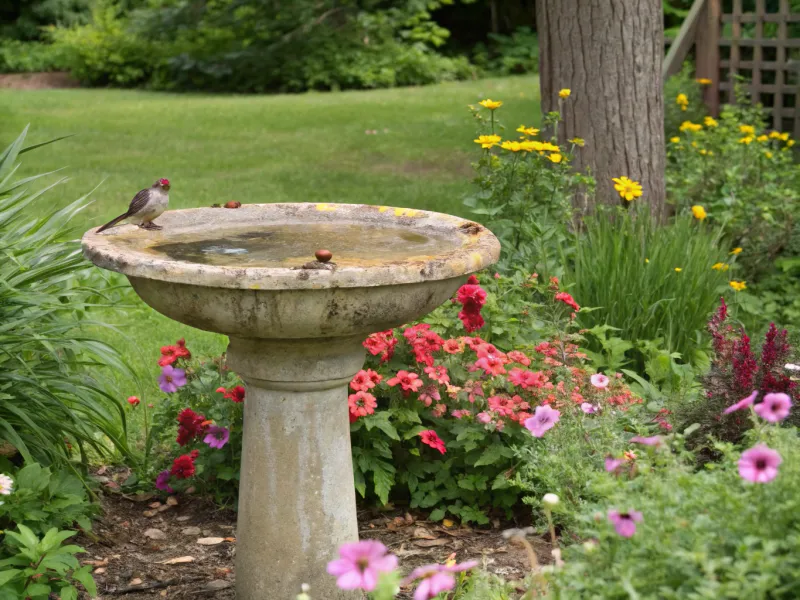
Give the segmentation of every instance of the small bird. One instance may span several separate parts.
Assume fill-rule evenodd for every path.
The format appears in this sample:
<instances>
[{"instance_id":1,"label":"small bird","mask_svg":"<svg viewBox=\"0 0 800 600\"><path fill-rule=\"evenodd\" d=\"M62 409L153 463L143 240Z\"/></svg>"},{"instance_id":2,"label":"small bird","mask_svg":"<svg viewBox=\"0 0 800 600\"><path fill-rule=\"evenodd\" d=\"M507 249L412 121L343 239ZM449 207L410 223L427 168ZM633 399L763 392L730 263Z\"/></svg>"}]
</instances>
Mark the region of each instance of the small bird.
<instances>
[{"instance_id":1,"label":"small bird","mask_svg":"<svg viewBox=\"0 0 800 600\"><path fill-rule=\"evenodd\" d=\"M171 187L168 179L160 178L151 187L139 191L131 201L127 212L117 217L97 230L100 233L126 219L144 229L159 230L163 228L154 224L153 220L160 216L166 209L168 205L168 193Z\"/></svg>"}]
</instances>

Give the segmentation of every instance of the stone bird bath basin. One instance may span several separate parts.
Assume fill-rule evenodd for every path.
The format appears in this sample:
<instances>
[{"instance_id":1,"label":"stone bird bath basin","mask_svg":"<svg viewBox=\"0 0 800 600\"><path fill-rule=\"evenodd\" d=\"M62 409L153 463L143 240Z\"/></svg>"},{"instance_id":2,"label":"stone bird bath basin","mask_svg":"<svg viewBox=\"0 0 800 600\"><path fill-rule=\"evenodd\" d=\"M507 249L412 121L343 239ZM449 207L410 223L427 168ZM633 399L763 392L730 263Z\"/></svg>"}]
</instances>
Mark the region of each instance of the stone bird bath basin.
<instances>
[{"instance_id":1,"label":"stone bird bath basin","mask_svg":"<svg viewBox=\"0 0 800 600\"><path fill-rule=\"evenodd\" d=\"M362 367L366 355L362 343L369 334L414 321L449 299L469 274L494 264L501 250L497 238L480 225L453 216L408 209L359 205L307 203L246 205L236 209L210 208L170 211L160 217L161 232L124 225L99 234L93 228L82 239L84 255L99 267L125 274L138 295L151 307L175 321L229 336L228 365L247 383L236 551L236 593L239 600L291 600L307 582L315 599L334 600L357 597L336 588L334 578L326 574L326 563L337 557L338 545L358 539L347 404L348 382ZM321 247L332 251L332 262L323 265L313 257Z\"/></svg>"}]
</instances>

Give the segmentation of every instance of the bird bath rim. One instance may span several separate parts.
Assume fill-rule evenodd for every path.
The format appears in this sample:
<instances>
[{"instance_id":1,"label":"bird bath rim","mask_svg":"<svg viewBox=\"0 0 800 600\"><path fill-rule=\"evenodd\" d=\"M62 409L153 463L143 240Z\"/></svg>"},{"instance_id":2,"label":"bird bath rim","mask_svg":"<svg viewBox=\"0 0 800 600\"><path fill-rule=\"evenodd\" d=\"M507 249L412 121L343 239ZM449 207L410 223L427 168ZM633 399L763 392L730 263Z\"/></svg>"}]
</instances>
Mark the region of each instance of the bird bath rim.
<instances>
[{"instance_id":1,"label":"bird bath rim","mask_svg":"<svg viewBox=\"0 0 800 600\"><path fill-rule=\"evenodd\" d=\"M202 208L167 211L158 220L161 231L143 230L131 225L117 227L98 234L95 227L84 235L82 241L84 255L97 266L133 277L206 287L258 290L351 288L419 283L460 277L481 270L497 261L500 251L499 241L484 227L466 219L436 212L383 206L321 203L245 204L236 209ZM177 260L152 250L155 246L171 241L171 235L199 233L206 231L245 230L258 231L259 226L301 225L308 224L354 225L406 229L410 232L434 235L447 244L447 249L434 254L400 259L375 265L342 265L331 270L290 267L223 266ZM315 247L309 246L308 260L313 262Z\"/></svg>"}]
</instances>

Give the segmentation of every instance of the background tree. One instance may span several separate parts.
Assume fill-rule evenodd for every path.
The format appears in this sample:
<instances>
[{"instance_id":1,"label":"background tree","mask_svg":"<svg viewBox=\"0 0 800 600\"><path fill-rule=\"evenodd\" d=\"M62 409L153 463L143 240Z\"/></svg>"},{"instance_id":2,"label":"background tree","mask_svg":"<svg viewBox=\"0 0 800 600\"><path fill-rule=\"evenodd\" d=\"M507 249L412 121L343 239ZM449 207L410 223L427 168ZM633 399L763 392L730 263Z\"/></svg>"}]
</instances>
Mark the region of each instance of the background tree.
<instances>
[{"instance_id":1,"label":"background tree","mask_svg":"<svg viewBox=\"0 0 800 600\"><path fill-rule=\"evenodd\" d=\"M625 176L642 183L646 200L656 214L663 215L665 198L665 160L663 86L661 68L664 52L662 2L658 0L537 0L536 10L539 39L542 108L545 112L559 110L565 121L558 134L562 140L579 137L587 141L575 162L575 168L590 167L597 180L597 201L609 204L622 201L613 186L611 178ZM573 92L568 101L560 101L559 91L569 87Z\"/></svg>"}]
</instances>

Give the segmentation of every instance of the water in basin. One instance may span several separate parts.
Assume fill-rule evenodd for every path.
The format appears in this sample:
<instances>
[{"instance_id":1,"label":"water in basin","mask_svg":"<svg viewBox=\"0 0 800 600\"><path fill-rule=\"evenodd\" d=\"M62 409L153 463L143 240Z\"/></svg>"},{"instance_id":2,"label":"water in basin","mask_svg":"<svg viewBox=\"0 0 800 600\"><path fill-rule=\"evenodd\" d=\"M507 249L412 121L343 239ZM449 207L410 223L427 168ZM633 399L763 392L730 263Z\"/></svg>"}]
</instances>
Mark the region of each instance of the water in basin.
<instances>
[{"instance_id":1,"label":"water in basin","mask_svg":"<svg viewBox=\"0 0 800 600\"><path fill-rule=\"evenodd\" d=\"M425 259L444 254L461 244L459 240L442 233L412 230L407 227L389 227L385 225L310 223L306 224L280 224L252 229L228 229L200 234L171 234L165 230L163 240L149 247L148 251L167 256L177 261L232 267L295 267L313 260L315 251L323 248L332 251L334 262L340 266L377 266L402 261Z\"/></svg>"}]
</instances>

